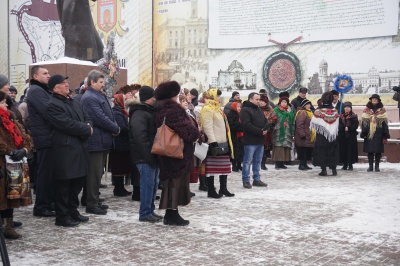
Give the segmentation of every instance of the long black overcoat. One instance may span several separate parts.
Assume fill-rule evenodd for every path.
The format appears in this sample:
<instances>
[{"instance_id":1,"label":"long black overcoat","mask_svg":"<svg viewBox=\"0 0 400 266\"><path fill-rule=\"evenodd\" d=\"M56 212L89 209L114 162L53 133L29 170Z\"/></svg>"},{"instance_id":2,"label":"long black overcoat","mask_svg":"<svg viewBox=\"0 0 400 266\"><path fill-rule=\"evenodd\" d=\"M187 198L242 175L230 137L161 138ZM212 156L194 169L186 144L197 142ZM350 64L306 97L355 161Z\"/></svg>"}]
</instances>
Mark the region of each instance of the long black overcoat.
<instances>
[{"instance_id":1,"label":"long black overcoat","mask_svg":"<svg viewBox=\"0 0 400 266\"><path fill-rule=\"evenodd\" d=\"M54 168L55 178L59 180L63 180L76 178L86 176L89 169L88 138L91 134L91 122L89 117L83 110L79 103L72 99L54 93L51 97L47 109L47 118L52 128L52 140L53 142L52 151L55 163Z\"/></svg>"}]
</instances>

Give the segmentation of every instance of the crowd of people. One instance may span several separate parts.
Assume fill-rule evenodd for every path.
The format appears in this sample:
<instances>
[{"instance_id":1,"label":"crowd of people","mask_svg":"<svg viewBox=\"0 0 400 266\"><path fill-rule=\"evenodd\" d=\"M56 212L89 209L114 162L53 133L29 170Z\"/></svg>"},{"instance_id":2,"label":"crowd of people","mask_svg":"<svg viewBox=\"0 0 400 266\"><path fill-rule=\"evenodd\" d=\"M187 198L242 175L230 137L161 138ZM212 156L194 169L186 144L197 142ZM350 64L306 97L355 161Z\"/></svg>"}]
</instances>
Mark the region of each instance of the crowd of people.
<instances>
[{"instance_id":1,"label":"crowd of people","mask_svg":"<svg viewBox=\"0 0 400 266\"><path fill-rule=\"evenodd\" d=\"M350 102L340 103L337 91L324 92L316 109L306 97L308 89L300 87L298 96L290 102L289 93L281 92L277 106L270 102L266 92L251 92L243 103L239 92L235 91L225 108L221 107L221 90L211 88L200 95L196 89L185 90L175 81L160 83L155 90L151 86L129 85L121 87L110 102L103 91L104 77L101 72L93 69L75 91L70 89L68 78L58 74L51 75L44 66L34 66L31 71L30 85L20 102L16 101L17 90L9 86L8 78L0 74L0 215L6 229L4 234L6 238L16 239L22 237L14 229L23 224L13 220L13 209L32 204L32 195L28 193L22 197L14 193L9 168L11 164L18 163L28 170L20 174L31 181L22 180L20 185L26 189L30 184L36 195L32 214L37 217L55 217L56 226L73 227L89 221L89 216L82 215L78 209L79 205L86 206L86 214L106 215L109 208L99 196L102 176L109 168L112 176L113 194L117 197L132 196L132 200L140 201L139 221L154 223L163 221L165 225L185 226L189 224L178 211L179 206L188 205L195 193L190 191L189 181L193 175L199 178L199 190L206 191L208 198L235 197L228 189L229 173L242 171L243 188L267 187L267 183L262 181L260 171L267 170L266 163L267 157L275 162L275 170L286 169L296 151L300 170L309 171L308 161L321 168L320 176L328 176L327 167L331 170L333 176L337 175L337 165L342 164L342 170L353 170L353 164L358 161L357 139L359 122ZM380 171L379 164L385 144L390 137L386 112L379 95L375 94L370 97L361 118L361 136L364 140L364 150L368 155L369 166L367 171ZM157 134L157 129L165 125L174 131L183 142L183 159L151 153ZM194 156L196 144L206 143L210 146L203 162ZM166 211L164 217L156 212L157 189L162 189L158 209ZM133 192L124 189L127 182L132 184ZM217 193L215 181L218 175L220 187Z\"/></svg>"}]
</instances>

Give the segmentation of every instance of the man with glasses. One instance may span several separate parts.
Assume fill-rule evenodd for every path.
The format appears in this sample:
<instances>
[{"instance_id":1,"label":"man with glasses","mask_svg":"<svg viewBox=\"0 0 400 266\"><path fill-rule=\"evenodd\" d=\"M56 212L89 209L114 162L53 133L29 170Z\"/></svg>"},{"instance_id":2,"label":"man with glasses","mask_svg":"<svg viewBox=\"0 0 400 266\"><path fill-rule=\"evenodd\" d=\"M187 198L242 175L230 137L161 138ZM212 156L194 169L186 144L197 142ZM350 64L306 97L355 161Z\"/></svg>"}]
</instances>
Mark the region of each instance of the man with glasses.
<instances>
[{"instance_id":1,"label":"man with glasses","mask_svg":"<svg viewBox=\"0 0 400 266\"><path fill-rule=\"evenodd\" d=\"M253 179L253 186L265 187L268 185L260 180L260 171L262 158L264 150L264 142L265 136L269 127L267 120L263 112L259 106L260 100L260 94L253 92L248 95L248 100L244 101L242 109L240 113L240 119L243 127L244 137L243 136L244 153L242 175L243 187L249 189L253 188L250 182L250 165L252 165Z\"/></svg>"},{"instance_id":2,"label":"man with glasses","mask_svg":"<svg viewBox=\"0 0 400 266\"><path fill-rule=\"evenodd\" d=\"M54 160L55 194L56 226L72 227L88 221L89 217L83 216L78 212L79 200L78 196L83 187L84 177L88 174L89 168L88 137L92 135L93 131L90 118L83 110L79 103L69 96L70 91L67 81L68 77L64 77L60 75L53 75L49 80L48 84L49 88L53 93L49 101L47 108L47 118L53 129L52 139L53 143L52 151Z\"/></svg>"}]
</instances>

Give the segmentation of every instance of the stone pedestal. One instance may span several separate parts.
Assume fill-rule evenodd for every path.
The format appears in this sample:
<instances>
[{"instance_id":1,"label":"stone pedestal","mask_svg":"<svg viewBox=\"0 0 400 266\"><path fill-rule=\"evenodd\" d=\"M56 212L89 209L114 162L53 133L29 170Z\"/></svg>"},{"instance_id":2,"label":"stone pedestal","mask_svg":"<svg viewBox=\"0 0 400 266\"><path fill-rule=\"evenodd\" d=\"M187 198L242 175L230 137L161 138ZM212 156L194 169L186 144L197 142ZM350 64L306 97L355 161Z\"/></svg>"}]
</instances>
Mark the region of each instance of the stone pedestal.
<instances>
[{"instance_id":1,"label":"stone pedestal","mask_svg":"<svg viewBox=\"0 0 400 266\"><path fill-rule=\"evenodd\" d=\"M40 62L33 64L29 66L29 72L34 65L41 65L48 69L50 75L58 74L69 77L68 82L71 90L73 90L79 86L79 85L85 78L90 71L95 69L100 71L99 67L95 64L91 62L87 61L81 61L76 59L66 58L62 58L56 61L48 61ZM114 92L123 86L127 84L127 69L123 68L125 69L120 69L120 72L118 76L116 76L117 84L115 88L114 87Z\"/></svg>"}]
</instances>

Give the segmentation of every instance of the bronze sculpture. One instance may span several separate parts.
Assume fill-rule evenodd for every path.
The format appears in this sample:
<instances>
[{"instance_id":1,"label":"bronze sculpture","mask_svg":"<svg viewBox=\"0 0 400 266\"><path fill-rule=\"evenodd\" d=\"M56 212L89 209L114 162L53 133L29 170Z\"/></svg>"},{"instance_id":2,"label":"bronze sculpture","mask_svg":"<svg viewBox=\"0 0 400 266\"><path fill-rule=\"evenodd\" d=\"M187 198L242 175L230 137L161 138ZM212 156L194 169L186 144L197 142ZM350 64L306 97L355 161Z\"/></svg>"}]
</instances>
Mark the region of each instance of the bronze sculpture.
<instances>
[{"instance_id":1,"label":"bronze sculpture","mask_svg":"<svg viewBox=\"0 0 400 266\"><path fill-rule=\"evenodd\" d=\"M104 46L94 25L88 0L57 0L57 7L62 29L62 34L65 40L65 56L94 62L102 58ZM91 0L94 2L97 0Z\"/></svg>"}]
</instances>

